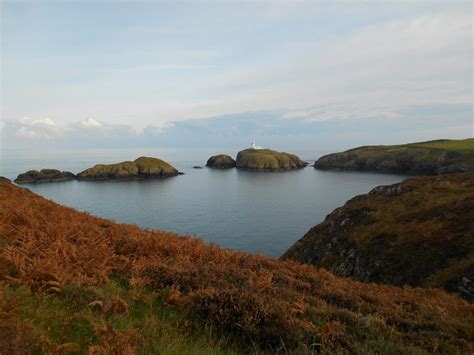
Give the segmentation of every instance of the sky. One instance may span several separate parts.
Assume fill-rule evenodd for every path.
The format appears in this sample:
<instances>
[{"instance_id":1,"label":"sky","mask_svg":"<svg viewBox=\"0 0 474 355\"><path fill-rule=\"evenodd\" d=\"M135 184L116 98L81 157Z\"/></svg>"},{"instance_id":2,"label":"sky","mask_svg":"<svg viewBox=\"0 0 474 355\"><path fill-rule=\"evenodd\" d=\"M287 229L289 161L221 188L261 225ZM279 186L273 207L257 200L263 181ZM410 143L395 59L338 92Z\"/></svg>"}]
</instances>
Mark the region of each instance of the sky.
<instances>
[{"instance_id":1,"label":"sky","mask_svg":"<svg viewBox=\"0 0 474 355\"><path fill-rule=\"evenodd\" d=\"M279 149L339 149L368 144L387 144L443 138L466 138L474 136L473 107L473 4L469 1L348 1L314 2L292 1L190 1L172 2L150 1L2 1L1 6L1 150L46 147L98 148L111 147L231 148L248 145L254 139L258 145Z\"/></svg>"}]
</instances>

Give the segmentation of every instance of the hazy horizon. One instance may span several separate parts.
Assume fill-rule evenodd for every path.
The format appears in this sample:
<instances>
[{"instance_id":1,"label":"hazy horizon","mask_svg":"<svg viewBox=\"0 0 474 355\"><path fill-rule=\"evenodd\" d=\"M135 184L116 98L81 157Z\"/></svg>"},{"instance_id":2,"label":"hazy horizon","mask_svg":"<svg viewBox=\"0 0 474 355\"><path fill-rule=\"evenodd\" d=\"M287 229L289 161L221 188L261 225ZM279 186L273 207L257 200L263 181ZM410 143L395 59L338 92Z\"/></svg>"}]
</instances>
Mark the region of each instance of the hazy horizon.
<instances>
[{"instance_id":1,"label":"hazy horizon","mask_svg":"<svg viewBox=\"0 0 474 355\"><path fill-rule=\"evenodd\" d=\"M246 2L242 3L190 2L176 4L165 2L115 2L109 1L67 2L1 1L1 150L119 148L153 147L186 149L193 148L231 150L248 146L253 139L260 145L276 149L315 150L338 150L366 144L391 144L445 138L468 138L474 136L473 109L473 26L471 2L316 2Z\"/></svg>"}]
</instances>

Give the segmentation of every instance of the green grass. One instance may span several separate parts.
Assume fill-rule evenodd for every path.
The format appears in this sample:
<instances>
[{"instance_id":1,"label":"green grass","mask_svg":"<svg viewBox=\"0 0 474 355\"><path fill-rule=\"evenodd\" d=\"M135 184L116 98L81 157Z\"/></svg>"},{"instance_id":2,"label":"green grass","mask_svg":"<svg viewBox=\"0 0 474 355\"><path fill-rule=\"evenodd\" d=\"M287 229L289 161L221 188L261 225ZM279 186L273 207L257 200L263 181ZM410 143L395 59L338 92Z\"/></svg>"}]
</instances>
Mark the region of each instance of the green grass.
<instances>
[{"instance_id":1,"label":"green grass","mask_svg":"<svg viewBox=\"0 0 474 355\"><path fill-rule=\"evenodd\" d=\"M110 351L115 348L121 352L128 346L138 354L236 354L237 352L215 340L211 330L194 327L186 322L178 312L164 305L162 301L164 296L163 291L156 293L124 287L117 282L112 281L100 286L90 287L64 286L58 294L40 294L31 292L27 287L6 287L3 296L5 304L4 310L11 311L27 326L32 328L29 337L34 345L27 348L33 353L42 353L49 351L57 351L60 344L68 344L66 349L71 349L73 353L85 354L90 347L97 346ZM105 304L116 299L124 300L130 306L127 312L118 312L97 307L87 306L94 301L100 301ZM46 343L41 339L48 339Z\"/></svg>"},{"instance_id":2,"label":"green grass","mask_svg":"<svg viewBox=\"0 0 474 355\"><path fill-rule=\"evenodd\" d=\"M438 149L443 149L447 150L460 152L469 151L474 151L474 138L470 138L462 140L439 140L423 142L410 144L406 145L407 146L420 147Z\"/></svg>"}]
</instances>

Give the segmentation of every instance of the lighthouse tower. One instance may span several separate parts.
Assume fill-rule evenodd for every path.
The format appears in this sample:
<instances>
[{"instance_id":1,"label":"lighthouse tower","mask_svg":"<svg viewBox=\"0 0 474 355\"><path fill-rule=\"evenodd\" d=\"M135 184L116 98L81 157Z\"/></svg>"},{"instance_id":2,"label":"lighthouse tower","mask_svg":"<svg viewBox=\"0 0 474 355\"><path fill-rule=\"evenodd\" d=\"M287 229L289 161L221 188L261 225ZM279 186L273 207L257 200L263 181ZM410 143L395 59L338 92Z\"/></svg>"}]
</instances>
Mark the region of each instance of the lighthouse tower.
<instances>
[{"instance_id":1,"label":"lighthouse tower","mask_svg":"<svg viewBox=\"0 0 474 355\"><path fill-rule=\"evenodd\" d=\"M250 149L256 150L260 149L264 149L263 148L256 145L255 142L256 141L252 141L252 143L250 147Z\"/></svg>"}]
</instances>

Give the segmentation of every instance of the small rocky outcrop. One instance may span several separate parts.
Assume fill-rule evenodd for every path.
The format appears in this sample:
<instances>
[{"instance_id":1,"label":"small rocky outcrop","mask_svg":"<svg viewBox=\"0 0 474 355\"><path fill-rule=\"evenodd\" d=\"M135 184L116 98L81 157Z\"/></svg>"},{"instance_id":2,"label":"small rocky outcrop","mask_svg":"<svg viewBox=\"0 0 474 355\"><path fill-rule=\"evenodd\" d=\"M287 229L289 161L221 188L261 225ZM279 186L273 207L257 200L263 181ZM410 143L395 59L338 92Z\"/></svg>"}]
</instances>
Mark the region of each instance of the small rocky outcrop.
<instances>
[{"instance_id":1,"label":"small rocky outcrop","mask_svg":"<svg viewBox=\"0 0 474 355\"><path fill-rule=\"evenodd\" d=\"M474 139L466 139L464 140L441 140L400 145L386 146L366 146L352 149L344 152L329 154L318 159L314 164L314 168L321 169L335 169L391 172L399 172L422 175L434 175L461 172L465 172L474 171Z\"/></svg>"},{"instance_id":2,"label":"small rocky outcrop","mask_svg":"<svg viewBox=\"0 0 474 355\"><path fill-rule=\"evenodd\" d=\"M193 169L203 169L203 167L201 166L193 166Z\"/></svg>"},{"instance_id":3,"label":"small rocky outcrop","mask_svg":"<svg viewBox=\"0 0 474 355\"><path fill-rule=\"evenodd\" d=\"M237 168L252 171L283 171L301 169L307 166L308 164L300 159L298 156L284 152L279 152L268 149L246 149L239 152L237 156L236 163Z\"/></svg>"},{"instance_id":4,"label":"small rocky outcrop","mask_svg":"<svg viewBox=\"0 0 474 355\"><path fill-rule=\"evenodd\" d=\"M168 163L160 159L148 157L141 157L133 161L127 161L115 164L99 164L82 172L77 175L77 180L130 180L139 179L162 178L176 176L182 174L176 169Z\"/></svg>"},{"instance_id":5,"label":"small rocky outcrop","mask_svg":"<svg viewBox=\"0 0 474 355\"><path fill-rule=\"evenodd\" d=\"M236 167L236 161L228 155L224 154L220 154L220 155L213 156L209 158L206 164L207 167L219 169L227 169Z\"/></svg>"},{"instance_id":6,"label":"small rocky outcrop","mask_svg":"<svg viewBox=\"0 0 474 355\"><path fill-rule=\"evenodd\" d=\"M19 175L14 181L15 183L20 184L42 183L57 182L67 181L75 179L75 175L73 173L66 171L62 171L54 169L43 169L39 171L35 170L31 170Z\"/></svg>"},{"instance_id":7,"label":"small rocky outcrop","mask_svg":"<svg viewBox=\"0 0 474 355\"><path fill-rule=\"evenodd\" d=\"M350 277L363 281L427 287L442 287L449 291L458 293L466 298L474 300L474 194L474 173L460 173L430 177L415 177L393 185L376 187L367 194L355 197L329 214L323 222L314 227L285 253L281 258L295 260L324 268L340 276Z\"/></svg>"}]
</instances>

